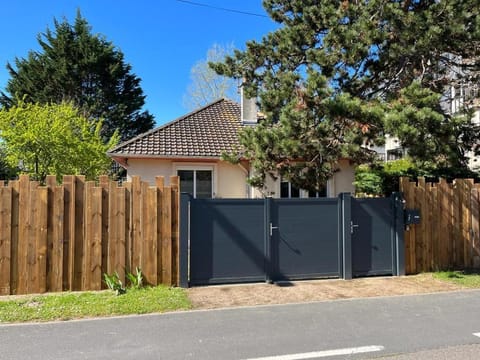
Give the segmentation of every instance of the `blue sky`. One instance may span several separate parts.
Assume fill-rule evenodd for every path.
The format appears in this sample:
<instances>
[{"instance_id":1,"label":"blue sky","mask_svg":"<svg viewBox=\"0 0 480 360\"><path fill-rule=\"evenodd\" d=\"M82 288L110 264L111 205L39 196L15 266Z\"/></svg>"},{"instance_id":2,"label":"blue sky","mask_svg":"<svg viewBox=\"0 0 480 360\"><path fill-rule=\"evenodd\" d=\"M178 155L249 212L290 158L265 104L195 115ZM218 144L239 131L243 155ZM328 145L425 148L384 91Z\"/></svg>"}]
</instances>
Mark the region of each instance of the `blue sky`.
<instances>
[{"instance_id":1,"label":"blue sky","mask_svg":"<svg viewBox=\"0 0 480 360\"><path fill-rule=\"evenodd\" d=\"M207 50L215 43L223 45L232 43L238 48L243 48L246 41L253 39L260 40L267 33L275 29L277 25L268 17L253 16L211 8L218 7L266 15L260 0L191 0L195 2L211 6L198 6L175 0L51 0L47 1L29 0L3 2L0 18L0 90L4 90L9 77L5 66L7 62L13 63L15 57L26 57L29 50L38 50L37 34L44 32L47 27L53 28L53 18L61 19L65 17L72 23L78 8L92 27L92 32L102 34L124 53L126 61L132 65L132 71L143 80L141 85L147 98L145 108L154 114L158 125L174 119L188 112L183 106L182 100L190 80L190 69L196 62L205 58Z\"/></svg>"}]
</instances>

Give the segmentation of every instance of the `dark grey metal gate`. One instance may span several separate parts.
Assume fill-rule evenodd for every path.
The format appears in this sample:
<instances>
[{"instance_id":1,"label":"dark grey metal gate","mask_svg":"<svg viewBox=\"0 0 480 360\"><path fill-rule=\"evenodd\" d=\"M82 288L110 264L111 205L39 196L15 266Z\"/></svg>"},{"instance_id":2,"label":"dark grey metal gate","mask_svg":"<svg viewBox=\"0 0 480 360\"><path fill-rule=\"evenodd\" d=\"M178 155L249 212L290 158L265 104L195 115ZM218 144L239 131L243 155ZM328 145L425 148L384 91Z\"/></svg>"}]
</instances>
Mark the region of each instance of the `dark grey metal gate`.
<instances>
[{"instance_id":1,"label":"dark grey metal gate","mask_svg":"<svg viewBox=\"0 0 480 360\"><path fill-rule=\"evenodd\" d=\"M352 198L352 221L351 225L352 239L352 266L353 276L382 275L392 275L394 272L394 250L395 240L394 236L395 219L392 215L394 211L394 202L389 198L356 199Z\"/></svg>"},{"instance_id":2,"label":"dark grey metal gate","mask_svg":"<svg viewBox=\"0 0 480 360\"><path fill-rule=\"evenodd\" d=\"M271 242L274 265L272 280L287 280L326 277L340 277L340 254L341 246L339 232L341 217L339 199L273 199L271 208L272 234Z\"/></svg>"},{"instance_id":3,"label":"dark grey metal gate","mask_svg":"<svg viewBox=\"0 0 480 360\"><path fill-rule=\"evenodd\" d=\"M265 256L265 242L264 205L261 200L191 199L190 207L190 284L204 284L253 281L264 281L267 264Z\"/></svg>"},{"instance_id":4,"label":"dark grey metal gate","mask_svg":"<svg viewBox=\"0 0 480 360\"><path fill-rule=\"evenodd\" d=\"M403 216L401 199L397 194L390 199L354 199L348 194L342 194L337 198L303 199L193 199L188 194L182 194L180 223L180 286L205 284L306 279L329 277L351 278L357 276L389 274L395 275L404 274L403 253Z\"/></svg>"}]
</instances>

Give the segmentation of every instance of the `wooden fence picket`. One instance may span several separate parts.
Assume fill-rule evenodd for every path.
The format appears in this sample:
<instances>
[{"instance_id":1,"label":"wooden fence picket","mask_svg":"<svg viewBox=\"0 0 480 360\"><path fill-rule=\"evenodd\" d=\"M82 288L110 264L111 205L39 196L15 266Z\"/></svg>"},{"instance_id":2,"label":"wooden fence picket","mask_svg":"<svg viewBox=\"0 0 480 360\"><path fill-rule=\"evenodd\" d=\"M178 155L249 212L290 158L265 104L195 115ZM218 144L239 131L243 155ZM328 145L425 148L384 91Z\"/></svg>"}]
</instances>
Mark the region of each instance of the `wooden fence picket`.
<instances>
[{"instance_id":1,"label":"wooden fence picket","mask_svg":"<svg viewBox=\"0 0 480 360\"><path fill-rule=\"evenodd\" d=\"M172 221L171 210L172 210L171 203L171 186L165 186L162 198L162 283L163 283L169 286L172 285L172 236L171 225Z\"/></svg>"},{"instance_id":2,"label":"wooden fence picket","mask_svg":"<svg viewBox=\"0 0 480 360\"><path fill-rule=\"evenodd\" d=\"M85 229L83 265L82 268L82 289L89 290L100 290L102 278L102 187L96 187L93 182L87 182L85 188L86 192L85 197Z\"/></svg>"},{"instance_id":3,"label":"wooden fence picket","mask_svg":"<svg viewBox=\"0 0 480 360\"><path fill-rule=\"evenodd\" d=\"M0 295L9 295L11 291L11 286L10 282L11 274L12 233L12 229L11 225L12 221L12 188L1 187L0 190Z\"/></svg>"},{"instance_id":4,"label":"wooden fence picket","mask_svg":"<svg viewBox=\"0 0 480 360\"><path fill-rule=\"evenodd\" d=\"M102 222L101 244L102 248L101 255L102 253L101 268L101 272L102 274L107 272L108 256L108 239L109 225L108 227L109 220L109 216L102 216L101 220ZM103 175L99 177L99 185L101 189L102 205L102 214L109 214L109 184L110 182L108 176ZM102 280L101 288L106 288L106 286Z\"/></svg>"},{"instance_id":5,"label":"wooden fence picket","mask_svg":"<svg viewBox=\"0 0 480 360\"><path fill-rule=\"evenodd\" d=\"M155 185L157 189L157 240L157 278L159 282L163 281L163 222L163 218L164 186L164 178L158 175L155 179Z\"/></svg>"},{"instance_id":6,"label":"wooden fence picket","mask_svg":"<svg viewBox=\"0 0 480 360\"><path fill-rule=\"evenodd\" d=\"M63 220L64 214L64 191L62 186L53 186L50 190L52 193L52 200L53 204L52 211L52 216L49 217L49 248L47 256L48 262L48 268L47 272L48 276L48 291L55 292L59 292L63 290L64 262L65 249L64 248L64 240L63 236L64 232L64 224Z\"/></svg>"},{"instance_id":7,"label":"wooden fence picket","mask_svg":"<svg viewBox=\"0 0 480 360\"><path fill-rule=\"evenodd\" d=\"M18 267L18 275L17 294L24 294L28 293L28 287L29 275L27 266L28 266L27 260L29 256L29 240L30 216L29 217L30 209L30 203L29 199L30 191L29 192L30 185L28 176L21 175L19 178L19 204L18 208L19 214L19 218L18 222L19 226L17 261Z\"/></svg>"},{"instance_id":8,"label":"wooden fence picket","mask_svg":"<svg viewBox=\"0 0 480 360\"><path fill-rule=\"evenodd\" d=\"M85 270L84 267L84 244L85 234L84 230L85 222L85 178L84 176L76 176L74 182L74 216L72 240L74 245L73 272L73 290L82 290L82 284L83 274Z\"/></svg>"},{"instance_id":9,"label":"wooden fence picket","mask_svg":"<svg viewBox=\"0 0 480 360\"><path fill-rule=\"evenodd\" d=\"M132 216L131 220L132 224L132 235L131 239L132 243L131 254L131 267L127 270L132 272L136 267L141 267L142 243L141 244L142 234L142 189L140 179L137 175L132 178L131 201L132 205Z\"/></svg>"},{"instance_id":10,"label":"wooden fence picket","mask_svg":"<svg viewBox=\"0 0 480 360\"><path fill-rule=\"evenodd\" d=\"M173 176L170 178L171 190L171 225L170 227L171 231L172 253L172 285L178 285L180 281L178 267L179 269L179 221L180 209L179 198L180 200L179 191L179 179L177 176Z\"/></svg>"},{"instance_id":11,"label":"wooden fence picket","mask_svg":"<svg viewBox=\"0 0 480 360\"><path fill-rule=\"evenodd\" d=\"M157 283L157 248L158 244L157 233L157 211L158 207L157 202L157 189L149 187L144 183L143 192L143 216L144 236L141 268L145 277L145 281L149 284L153 284Z\"/></svg>"},{"instance_id":12,"label":"wooden fence picket","mask_svg":"<svg viewBox=\"0 0 480 360\"><path fill-rule=\"evenodd\" d=\"M480 233L480 219L479 215L480 207L479 200L480 202L479 195L479 187L474 185L471 195L472 217L472 223L471 242L472 246L471 263L472 267L480 267L479 258L479 248L480 236L479 231Z\"/></svg>"}]
</instances>

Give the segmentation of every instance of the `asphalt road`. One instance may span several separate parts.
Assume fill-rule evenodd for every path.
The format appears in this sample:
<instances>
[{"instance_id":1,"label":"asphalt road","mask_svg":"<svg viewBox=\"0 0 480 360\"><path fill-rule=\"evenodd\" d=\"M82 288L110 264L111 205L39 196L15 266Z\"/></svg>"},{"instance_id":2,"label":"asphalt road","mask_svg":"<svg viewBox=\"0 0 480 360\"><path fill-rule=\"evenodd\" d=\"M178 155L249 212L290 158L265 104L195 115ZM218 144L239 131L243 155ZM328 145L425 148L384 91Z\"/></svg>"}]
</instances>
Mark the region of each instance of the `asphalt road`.
<instances>
[{"instance_id":1,"label":"asphalt road","mask_svg":"<svg viewBox=\"0 0 480 360\"><path fill-rule=\"evenodd\" d=\"M0 359L178 359L256 359L268 357L273 360L324 359L358 359L383 358L404 360L423 359L461 359L480 358L480 337L473 335L480 332L480 290L424 295L346 300L316 303L184 312L156 315L37 324L11 325L0 325ZM367 351L353 355L349 354L356 351ZM447 354L455 354L462 357L451 357Z\"/></svg>"}]
</instances>

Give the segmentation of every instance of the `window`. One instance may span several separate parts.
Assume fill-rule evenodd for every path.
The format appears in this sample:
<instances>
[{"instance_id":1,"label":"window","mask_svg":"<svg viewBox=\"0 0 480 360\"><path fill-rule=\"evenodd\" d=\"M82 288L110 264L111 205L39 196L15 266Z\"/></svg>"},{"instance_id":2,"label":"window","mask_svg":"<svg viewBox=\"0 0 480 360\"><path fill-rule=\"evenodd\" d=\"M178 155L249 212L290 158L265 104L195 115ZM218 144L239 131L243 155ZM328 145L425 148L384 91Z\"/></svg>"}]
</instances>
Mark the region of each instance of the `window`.
<instances>
[{"instance_id":1,"label":"window","mask_svg":"<svg viewBox=\"0 0 480 360\"><path fill-rule=\"evenodd\" d=\"M327 197L327 183L318 191L309 191L298 188L294 186L288 181L282 180L280 184L280 198L314 198Z\"/></svg>"},{"instance_id":2,"label":"window","mask_svg":"<svg viewBox=\"0 0 480 360\"><path fill-rule=\"evenodd\" d=\"M320 190L315 192L316 191L308 191L308 198L316 198L327 197L327 188L326 183Z\"/></svg>"},{"instance_id":3,"label":"window","mask_svg":"<svg viewBox=\"0 0 480 360\"><path fill-rule=\"evenodd\" d=\"M280 197L283 198L299 198L300 196L300 190L294 186L288 181L282 180L280 184Z\"/></svg>"},{"instance_id":4,"label":"window","mask_svg":"<svg viewBox=\"0 0 480 360\"><path fill-rule=\"evenodd\" d=\"M387 161L392 161L401 159L403 156L403 152L402 148L396 148L387 151Z\"/></svg>"},{"instance_id":5,"label":"window","mask_svg":"<svg viewBox=\"0 0 480 360\"><path fill-rule=\"evenodd\" d=\"M212 170L201 170L194 169L190 170L178 170L177 173L180 179L180 191L189 193L195 198L212 198L213 190L212 174Z\"/></svg>"}]
</instances>

